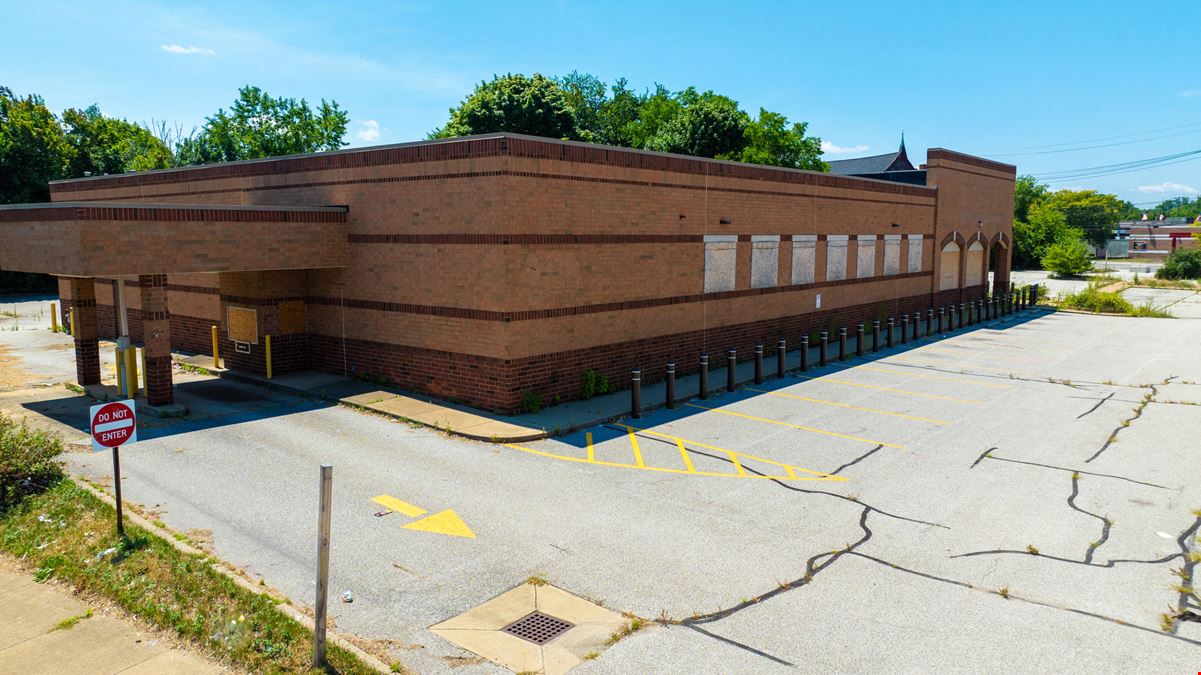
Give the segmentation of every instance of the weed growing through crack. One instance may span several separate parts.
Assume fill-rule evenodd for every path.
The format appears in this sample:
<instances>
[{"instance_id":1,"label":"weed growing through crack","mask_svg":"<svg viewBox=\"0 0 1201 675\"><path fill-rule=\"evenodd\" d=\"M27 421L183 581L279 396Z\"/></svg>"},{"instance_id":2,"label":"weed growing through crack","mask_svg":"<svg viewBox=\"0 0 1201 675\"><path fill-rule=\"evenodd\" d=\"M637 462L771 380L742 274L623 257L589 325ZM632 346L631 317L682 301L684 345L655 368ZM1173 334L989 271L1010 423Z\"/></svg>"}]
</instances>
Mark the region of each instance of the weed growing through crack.
<instances>
[{"instance_id":1,"label":"weed growing through crack","mask_svg":"<svg viewBox=\"0 0 1201 675\"><path fill-rule=\"evenodd\" d=\"M1001 597L1005 599L1009 599L1010 595L1009 586L1002 586L997 592Z\"/></svg>"},{"instance_id":2,"label":"weed growing through crack","mask_svg":"<svg viewBox=\"0 0 1201 675\"><path fill-rule=\"evenodd\" d=\"M1172 574L1178 577L1184 582L1188 582L1192 579L1189 574L1183 566L1178 568L1174 568L1170 570Z\"/></svg>"},{"instance_id":3,"label":"weed growing through crack","mask_svg":"<svg viewBox=\"0 0 1201 675\"><path fill-rule=\"evenodd\" d=\"M539 575L529 576L526 583L533 586L538 587L547 585L547 580L543 577Z\"/></svg>"},{"instance_id":4,"label":"weed growing through crack","mask_svg":"<svg viewBox=\"0 0 1201 675\"><path fill-rule=\"evenodd\" d=\"M592 651L585 654L582 658L583 661L591 661L596 659L600 656L599 652Z\"/></svg>"},{"instance_id":5,"label":"weed growing through crack","mask_svg":"<svg viewBox=\"0 0 1201 675\"><path fill-rule=\"evenodd\" d=\"M90 607L86 612L86 613L70 617L59 622L55 626L51 631L60 630L68 630L74 627L79 621L93 617L93 611Z\"/></svg>"},{"instance_id":6,"label":"weed growing through crack","mask_svg":"<svg viewBox=\"0 0 1201 675\"><path fill-rule=\"evenodd\" d=\"M1160 627L1163 632L1170 633L1175 627L1176 617L1170 613L1165 613L1160 615Z\"/></svg>"},{"instance_id":7,"label":"weed growing through crack","mask_svg":"<svg viewBox=\"0 0 1201 675\"><path fill-rule=\"evenodd\" d=\"M1026 547L1027 552L1033 555L1039 555L1040 553L1039 549L1035 546L1029 543Z\"/></svg>"},{"instance_id":8,"label":"weed growing through crack","mask_svg":"<svg viewBox=\"0 0 1201 675\"><path fill-rule=\"evenodd\" d=\"M645 627L645 623L641 618L633 617L625 624L611 635L606 642L606 646L611 646L615 644L625 637Z\"/></svg>"}]
</instances>

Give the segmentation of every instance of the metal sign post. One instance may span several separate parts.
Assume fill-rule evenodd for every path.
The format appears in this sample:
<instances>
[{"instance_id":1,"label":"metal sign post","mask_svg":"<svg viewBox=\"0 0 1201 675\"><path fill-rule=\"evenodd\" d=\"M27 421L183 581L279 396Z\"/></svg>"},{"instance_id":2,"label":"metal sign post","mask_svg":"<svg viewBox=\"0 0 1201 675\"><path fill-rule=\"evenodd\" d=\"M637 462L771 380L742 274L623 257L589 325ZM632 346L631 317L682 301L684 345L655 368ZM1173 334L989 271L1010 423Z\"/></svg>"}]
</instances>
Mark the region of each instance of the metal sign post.
<instances>
[{"instance_id":1,"label":"metal sign post","mask_svg":"<svg viewBox=\"0 0 1201 675\"><path fill-rule=\"evenodd\" d=\"M121 445L137 442L136 408L134 399L91 406L90 411L90 431L93 441L93 451L112 450L114 475L114 489L116 505L116 524L118 535L124 540L123 514L119 452Z\"/></svg>"},{"instance_id":2,"label":"metal sign post","mask_svg":"<svg viewBox=\"0 0 1201 675\"><path fill-rule=\"evenodd\" d=\"M317 548L318 566L316 589L314 637L314 653L313 666L319 668L325 666L326 650L326 625L328 586L332 480L332 465L321 465L320 470L320 479L319 486L320 498L318 528L318 544Z\"/></svg>"}]
</instances>

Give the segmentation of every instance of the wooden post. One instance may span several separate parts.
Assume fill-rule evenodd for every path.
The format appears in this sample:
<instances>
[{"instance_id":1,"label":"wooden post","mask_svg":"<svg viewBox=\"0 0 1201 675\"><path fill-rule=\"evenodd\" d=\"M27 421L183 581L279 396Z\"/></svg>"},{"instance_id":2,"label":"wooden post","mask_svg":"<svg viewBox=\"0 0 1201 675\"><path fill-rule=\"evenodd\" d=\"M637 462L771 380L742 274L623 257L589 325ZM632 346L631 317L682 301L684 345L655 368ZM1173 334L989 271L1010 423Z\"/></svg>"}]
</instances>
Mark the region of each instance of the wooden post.
<instances>
[{"instance_id":1,"label":"wooden post","mask_svg":"<svg viewBox=\"0 0 1201 675\"><path fill-rule=\"evenodd\" d=\"M319 510L317 552L318 562L318 570L316 582L315 614L314 623L314 649L313 666L320 669L325 665L327 640L326 633L329 566L329 550L331 517L332 465L321 465L320 470L319 492L320 496Z\"/></svg>"}]
</instances>

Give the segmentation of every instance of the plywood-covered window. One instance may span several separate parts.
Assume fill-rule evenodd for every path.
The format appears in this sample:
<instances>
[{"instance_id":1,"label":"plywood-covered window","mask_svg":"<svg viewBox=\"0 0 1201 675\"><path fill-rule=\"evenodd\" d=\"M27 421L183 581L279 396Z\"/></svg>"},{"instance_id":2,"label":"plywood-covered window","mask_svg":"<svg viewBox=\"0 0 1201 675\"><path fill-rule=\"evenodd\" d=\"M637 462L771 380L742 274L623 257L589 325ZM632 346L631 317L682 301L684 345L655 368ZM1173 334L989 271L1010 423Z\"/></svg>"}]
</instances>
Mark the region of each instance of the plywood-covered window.
<instances>
[{"instance_id":1,"label":"plywood-covered window","mask_svg":"<svg viewBox=\"0 0 1201 675\"><path fill-rule=\"evenodd\" d=\"M764 288L777 286L779 274L779 257L780 235L752 235L751 288Z\"/></svg>"},{"instance_id":2,"label":"plywood-covered window","mask_svg":"<svg viewBox=\"0 0 1201 675\"><path fill-rule=\"evenodd\" d=\"M737 235L705 235L704 240L705 253L704 264L704 293L710 293L734 290L736 285Z\"/></svg>"},{"instance_id":3,"label":"plywood-covered window","mask_svg":"<svg viewBox=\"0 0 1201 675\"><path fill-rule=\"evenodd\" d=\"M846 278L846 274L848 250L848 235L827 235L826 242L826 281L842 280Z\"/></svg>"},{"instance_id":4,"label":"plywood-covered window","mask_svg":"<svg viewBox=\"0 0 1201 675\"><path fill-rule=\"evenodd\" d=\"M895 275L900 273L900 235L885 235L884 242L884 250L883 275Z\"/></svg>"},{"instance_id":5,"label":"plywood-covered window","mask_svg":"<svg viewBox=\"0 0 1201 675\"><path fill-rule=\"evenodd\" d=\"M867 278L875 275L876 235L857 235L856 278Z\"/></svg>"},{"instance_id":6,"label":"plywood-covered window","mask_svg":"<svg viewBox=\"0 0 1201 675\"><path fill-rule=\"evenodd\" d=\"M792 284L810 284L815 282L816 251L817 235L794 235L792 245Z\"/></svg>"},{"instance_id":7,"label":"plywood-covered window","mask_svg":"<svg viewBox=\"0 0 1201 675\"><path fill-rule=\"evenodd\" d=\"M984 248L981 242L978 240L973 242L968 248L965 264L964 287L970 287L981 285L983 281Z\"/></svg>"},{"instance_id":8,"label":"plywood-covered window","mask_svg":"<svg viewBox=\"0 0 1201 675\"><path fill-rule=\"evenodd\" d=\"M907 271L910 273L916 273L922 271L923 235L919 234L912 234L907 236L908 244L908 260Z\"/></svg>"},{"instance_id":9,"label":"plywood-covered window","mask_svg":"<svg viewBox=\"0 0 1201 675\"><path fill-rule=\"evenodd\" d=\"M940 267L939 290L945 290L954 289L959 287L960 246L953 241L947 243L943 248L940 255Z\"/></svg>"}]
</instances>

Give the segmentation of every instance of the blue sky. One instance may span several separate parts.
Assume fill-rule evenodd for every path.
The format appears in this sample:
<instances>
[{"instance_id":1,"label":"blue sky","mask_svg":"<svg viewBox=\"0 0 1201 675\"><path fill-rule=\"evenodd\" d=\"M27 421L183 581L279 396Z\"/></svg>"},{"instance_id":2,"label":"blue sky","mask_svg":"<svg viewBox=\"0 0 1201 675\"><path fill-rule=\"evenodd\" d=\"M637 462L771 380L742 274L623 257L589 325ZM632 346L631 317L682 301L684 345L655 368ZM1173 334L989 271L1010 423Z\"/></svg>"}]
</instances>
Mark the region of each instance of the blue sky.
<instances>
[{"instance_id":1,"label":"blue sky","mask_svg":"<svg viewBox=\"0 0 1201 675\"><path fill-rule=\"evenodd\" d=\"M189 129L234 99L238 86L254 83L274 95L336 100L352 114L349 138L354 146L417 140L446 120L447 112L481 80L505 72L564 74L574 69L611 81L624 75L639 90L659 82L675 90L690 85L730 95L753 113L760 105L810 123L810 132L830 143L828 160L892 151L903 129L913 160L920 161L927 147L944 147L1017 163L1020 173L1046 174L1152 158L1201 148L1201 2L1019 1L1001 2L677 2L313 2L42 2L0 0L7 25L0 47L0 81L20 93L40 93L54 110L97 103L106 113L136 121L167 120ZM1058 180L1053 187L1099 188L1140 204L1201 191L1201 154L1180 163L1109 175Z\"/></svg>"}]
</instances>

